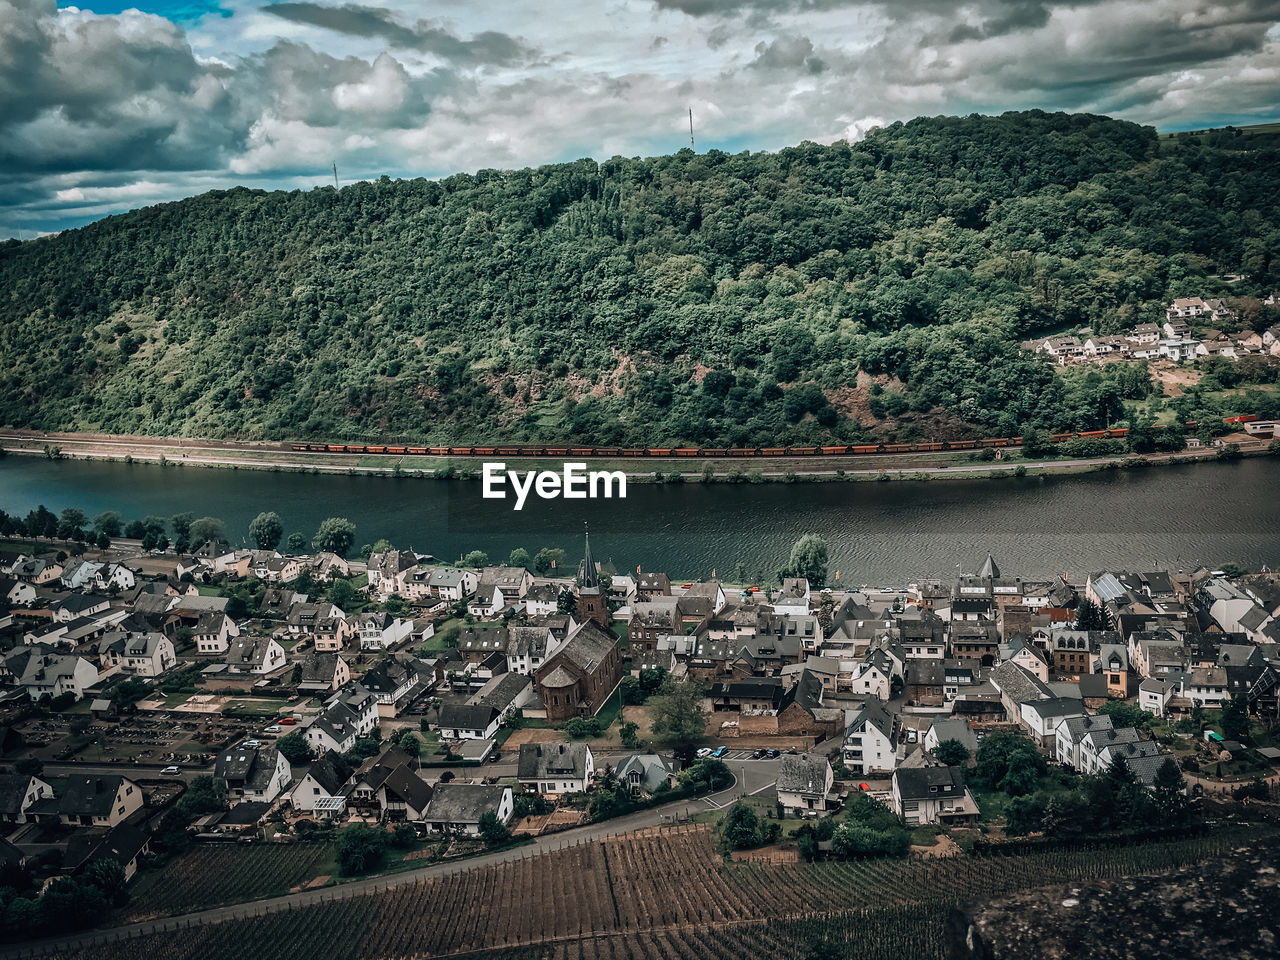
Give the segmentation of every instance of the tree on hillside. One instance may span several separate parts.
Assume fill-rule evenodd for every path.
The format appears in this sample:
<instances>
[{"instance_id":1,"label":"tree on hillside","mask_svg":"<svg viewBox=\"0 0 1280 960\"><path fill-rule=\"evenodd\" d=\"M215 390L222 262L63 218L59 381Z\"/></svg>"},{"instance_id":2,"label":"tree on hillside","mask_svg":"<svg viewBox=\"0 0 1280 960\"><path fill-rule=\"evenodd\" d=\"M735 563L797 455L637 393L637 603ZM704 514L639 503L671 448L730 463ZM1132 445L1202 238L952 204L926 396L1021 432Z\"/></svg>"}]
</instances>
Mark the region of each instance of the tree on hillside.
<instances>
[{"instance_id":1,"label":"tree on hillside","mask_svg":"<svg viewBox=\"0 0 1280 960\"><path fill-rule=\"evenodd\" d=\"M778 579L797 577L807 579L812 587L821 587L825 585L828 571L828 550L826 542L820 535L810 533L804 535L793 545L788 561L778 572Z\"/></svg>"},{"instance_id":2,"label":"tree on hillside","mask_svg":"<svg viewBox=\"0 0 1280 960\"><path fill-rule=\"evenodd\" d=\"M259 550L274 550L279 544L283 535L283 524L278 514L274 512L262 512L256 516L249 526L249 533Z\"/></svg>"},{"instance_id":3,"label":"tree on hillside","mask_svg":"<svg viewBox=\"0 0 1280 960\"><path fill-rule=\"evenodd\" d=\"M705 735L706 717L702 709L703 687L693 680L679 680L668 676L662 686L648 701L648 709L651 722L651 733L655 739L668 745L678 758L687 762L691 760Z\"/></svg>"},{"instance_id":4,"label":"tree on hillside","mask_svg":"<svg viewBox=\"0 0 1280 960\"><path fill-rule=\"evenodd\" d=\"M338 831L336 846L339 866L343 875L348 876L369 872L378 868L384 860L389 842L389 837L386 831L359 822Z\"/></svg>"},{"instance_id":5,"label":"tree on hillside","mask_svg":"<svg viewBox=\"0 0 1280 960\"><path fill-rule=\"evenodd\" d=\"M478 569L489 565L489 557L484 551L478 550L473 550L466 555L462 565Z\"/></svg>"},{"instance_id":6,"label":"tree on hillside","mask_svg":"<svg viewBox=\"0 0 1280 960\"><path fill-rule=\"evenodd\" d=\"M350 550L354 540L356 525L344 517L330 517L322 521L312 541L312 545L315 550L325 552L331 552L341 557L345 557Z\"/></svg>"},{"instance_id":7,"label":"tree on hillside","mask_svg":"<svg viewBox=\"0 0 1280 960\"><path fill-rule=\"evenodd\" d=\"M297 554L302 552L305 548L307 544L305 536L299 532L294 532L289 535L286 542L288 551L292 554Z\"/></svg>"},{"instance_id":8,"label":"tree on hillside","mask_svg":"<svg viewBox=\"0 0 1280 960\"><path fill-rule=\"evenodd\" d=\"M522 547L517 547L511 551L508 560L508 566L528 569L532 563L529 551Z\"/></svg>"}]
</instances>

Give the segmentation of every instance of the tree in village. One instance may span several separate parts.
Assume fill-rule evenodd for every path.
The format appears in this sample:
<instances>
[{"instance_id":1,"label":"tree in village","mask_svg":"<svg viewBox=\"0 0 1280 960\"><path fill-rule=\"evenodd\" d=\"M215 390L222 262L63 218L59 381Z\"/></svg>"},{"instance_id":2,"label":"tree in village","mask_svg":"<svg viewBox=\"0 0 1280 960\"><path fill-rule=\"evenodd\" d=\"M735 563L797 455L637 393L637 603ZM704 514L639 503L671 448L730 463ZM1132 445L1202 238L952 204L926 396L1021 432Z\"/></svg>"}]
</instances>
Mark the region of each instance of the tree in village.
<instances>
[{"instance_id":1,"label":"tree in village","mask_svg":"<svg viewBox=\"0 0 1280 960\"><path fill-rule=\"evenodd\" d=\"M934 752L936 757L940 762L952 766L964 766L970 758L970 752L959 740L949 739L940 742Z\"/></svg>"},{"instance_id":2,"label":"tree in village","mask_svg":"<svg viewBox=\"0 0 1280 960\"><path fill-rule=\"evenodd\" d=\"M1075 623L1075 630L1104 630L1108 628L1104 611L1090 598L1086 597L1081 599L1077 611L1077 615Z\"/></svg>"},{"instance_id":3,"label":"tree in village","mask_svg":"<svg viewBox=\"0 0 1280 960\"><path fill-rule=\"evenodd\" d=\"M1242 741L1249 738L1249 719L1247 698L1243 696L1233 696L1223 703L1221 725L1224 739Z\"/></svg>"},{"instance_id":4,"label":"tree in village","mask_svg":"<svg viewBox=\"0 0 1280 960\"><path fill-rule=\"evenodd\" d=\"M210 541L223 540L225 533L225 525L221 519L213 517L203 517L192 521L189 528L189 540L191 545L197 548Z\"/></svg>"},{"instance_id":5,"label":"tree in village","mask_svg":"<svg viewBox=\"0 0 1280 960\"><path fill-rule=\"evenodd\" d=\"M268 511L258 514L249 525L249 533L259 550L274 550L279 544L283 536L283 523L277 513Z\"/></svg>"},{"instance_id":6,"label":"tree in village","mask_svg":"<svg viewBox=\"0 0 1280 960\"><path fill-rule=\"evenodd\" d=\"M330 517L322 521L312 540L312 547L318 551L333 553L344 558L353 546L356 527L349 519L338 517Z\"/></svg>"},{"instance_id":7,"label":"tree in village","mask_svg":"<svg viewBox=\"0 0 1280 960\"><path fill-rule=\"evenodd\" d=\"M828 548L825 540L820 535L809 533L800 537L793 546L787 562L778 572L779 581L788 578L806 578L812 587L821 587L825 585L828 571Z\"/></svg>"},{"instance_id":8,"label":"tree in village","mask_svg":"<svg viewBox=\"0 0 1280 960\"><path fill-rule=\"evenodd\" d=\"M651 721L651 732L654 738L667 744L678 758L688 762L692 759L705 734L706 718L702 708L704 691L701 685L694 681L686 679L679 680L668 676L659 690L649 699L648 708Z\"/></svg>"}]
</instances>

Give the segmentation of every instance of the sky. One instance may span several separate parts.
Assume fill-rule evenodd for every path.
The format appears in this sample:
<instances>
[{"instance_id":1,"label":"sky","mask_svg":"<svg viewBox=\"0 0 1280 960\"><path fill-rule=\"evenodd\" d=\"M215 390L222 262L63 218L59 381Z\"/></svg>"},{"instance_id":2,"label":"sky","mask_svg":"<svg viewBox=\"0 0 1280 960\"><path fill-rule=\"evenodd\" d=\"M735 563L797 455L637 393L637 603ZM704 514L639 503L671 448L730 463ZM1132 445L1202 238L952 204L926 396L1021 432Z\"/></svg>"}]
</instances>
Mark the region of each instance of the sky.
<instances>
[{"instance_id":1,"label":"sky","mask_svg":"<svg viewBox=\"0 0 1280 960\"><path fill-rule=\"evenodd\" d=\"M267 189L307 188L333 182L333 163L343 184L379 176L413 177L595 158L665 154L689 145L688 110L693 110L697 150L771 150L802 141L858 140L872 127L922 115L986 113L1032 108L1109 114L1171 131L1280 120L1280 0L502 0L324 0L83 0L83 8L58 0L0 0L0 237L32 238L137 207L240 184Z\"/></svg>"}]
</instances>

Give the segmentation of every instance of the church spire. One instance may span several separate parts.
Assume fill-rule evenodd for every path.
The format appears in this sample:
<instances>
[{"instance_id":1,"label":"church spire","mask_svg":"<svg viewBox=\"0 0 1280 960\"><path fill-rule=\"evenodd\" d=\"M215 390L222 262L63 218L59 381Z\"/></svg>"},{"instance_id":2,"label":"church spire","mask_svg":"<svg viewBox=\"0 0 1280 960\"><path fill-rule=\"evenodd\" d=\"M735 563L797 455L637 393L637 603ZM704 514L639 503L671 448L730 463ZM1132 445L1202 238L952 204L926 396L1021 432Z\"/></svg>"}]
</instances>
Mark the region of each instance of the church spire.
<instances>
[{"instance_id":1,"label":"church spire","mask_svg":"<svg viewBox=\"0 0 1280 960\"><path fill-rule=\"evenodd\" d=\"M599 580L595 564L592 557L589 539L589 533L586 522L584 520L584 555L582 575L582 587L595 588L599 586Z\"/></svg>"}]
</instances>

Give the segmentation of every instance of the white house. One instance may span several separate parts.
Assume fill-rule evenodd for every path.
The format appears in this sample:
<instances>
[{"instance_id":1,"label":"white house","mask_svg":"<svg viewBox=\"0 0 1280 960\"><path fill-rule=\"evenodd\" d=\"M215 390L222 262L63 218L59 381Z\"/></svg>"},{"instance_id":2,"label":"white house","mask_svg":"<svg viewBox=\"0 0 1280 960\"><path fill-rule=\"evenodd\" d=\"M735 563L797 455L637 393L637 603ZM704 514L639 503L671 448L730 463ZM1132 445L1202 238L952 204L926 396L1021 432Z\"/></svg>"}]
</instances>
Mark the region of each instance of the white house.
<instances>
[{"instance_id":1,"label":"white house","mask_svg":"<svg viewBox=\"0 0 1280 960\"><path fill-rule=\"evenodd\" d=\"M275 746L248 747L240 745L227 748L220 753L215 763L215 777L223 782L228 797L271 803L292 783L292 771L289 763Z\"/></svg>"},{"instance_id":2,"label":"white house","mask_svg":"<svg viewBox=\"0 0 1280 960\"><path fill-rule=\"evenodd\" d=\"M1020 704L1020 720L1038 746L1044 749L1053 750L1055 745L1054 738L1060 725L1069 718L1084 716L1083 702L1077 699L1056 697L1024 702Z\"/></svg>"},{"instance_id":3,"label":"white house","mask_svg":"<svg viewBox=\"0 0 1280 960\"><path fill-rule=\"evenodd\" d=\"M783 755L778 765L776 785L778 802L787 812L820 815L828 810L833 797L834 773L830 763L825 756L814 754Z\"/></svg>"},{"instance_id":4,"label":"white house","mask_svg":"<svg viewBox=\"0 0 1280 960\"><path fill-rule=\"evenodd\" d=\"M471 595L477 589L478 579L476 572L450 568L434 569L428 578L427 585L431 594L455 603Z\"/></svg>"},{"instance_id":5,"label":"white house","mask_svg":"<svg viewBox=\"0 0 1280 960\"><path fill-rule=\"evenodd\" d=\"M176 652L172 641L166 636L157 632L137 632L117 630L107 634L98 645L104 666L117 666L134 675L148 677L158 677L176 664Z\"/></svg>"},{"instance_id":6,"label":"white house","mask_svg":"<svg viewBox=\"0 0 1280 960\"><path fill-rule=\"evenodd\" d=\"M385 650L403 643L413 631L413 620L398 618L386 613L363 613L354 618L353 625L360 649L366 651L378 651Z\"/></svg>"},{"instance_id":7,"label":"white house","mask_svg":"<svg viewBox=\"0 0 1280 960\"><path fill-rule=\"evenodd\" d=\"M451 783L437 783L423 817L431 832L441 834L465 834L474 836L479 834L480 822L486 813L493 813L498 821L504 825L510 821L513 811L513 794L510 786L493 786L477 784Z\"/></svg>"},{"instance_id":8,"label":"white house","mask_svg":"<svg viewBox=\"0 0 1280 960\"><path fill-rule=\"evenodd\" d=\"M202 654L220 654L228 651L231 638L240 636L240 629L231 618L221 611L211 611L201 615L193 631L193 638L197 645L198 652Z\"/></svg>"},{"instance_id":9,"label":"white house","mask_svg":"<svg viewBox=\"0 0 1280 960\"><path fill-rule=\"evenodd\" d=\"M593 755L588 745L583 742L564 743L536 743L522 744L520 748L517 777L524 792L537 792L546 795L558 795L585 791L593 778L595 769Z\"/></svg>"},{"instance_id":10,"label":"white house","mask_svg":"<svg viewBox=\"0 0 1280 960\"><path fill-rule=\"evenodd\" d=\"M98 670L87 660L79 656L32 652L17 680L18 685L23 687L32 699L36 700L45 695L54 698L67 693L74 695L76 699L82 698L86 689L96 683L99 678Z\"/></svg>"},{"instance_id":11,"label":"white house","mask_svg":"<svg viewBox=\"0 0 1280 960\"><path fill-rule=\"evenodd\" d=\"M313 815L329 816L334 808L333 799L342 797L343 779L328 753L313 762L291 792L290 801L294 809Z\"/></svg>"},{"instance_id":12,"label":"white house","mask_svg":"<svg viewBox=\"0 0 1280 960\"><path fill-rule=\"evenodd\" d=\"M846 726L842 754L845 765L856 774L861 776L888 775L895 769L901 756L902 746L898 740L898 726L894 718L877 699L868 699L855 708L846 711Z\"/></svg>"},{"instance_id":13,"label":"white house","mask_svg":"<svg viewBox=\"0 0 1280 960\"><path fill-rule=\"evenodd\" d=\"M239 636L229 644L226 660L229 672L265 675L285 666L286 661L284 650L274 638L263 637Z\"/></svg>"},{"instance_id":14,"label":"white house","mask_svg":"<svg viewBox=\"0 0 1280 960\"><path fill-rule=\"evenodd\" d=\"M448 739L492 739L498 732L502 713L493 706L482 704L447 704L440 710L438 726L441 737Z\"/></svg>"},{"instance_id":15,"label":"white house","mask_svg":"<svg viewBox=\"0 0 1280 960\"><path fill-rule=\"evenodd\" d=\"M963 769L958 766L926 766L922 767L899 767L893 774L891 798L894 811L910 826L925 824L961 824L975 822L980 811L965 783Z\"/></svg>"}]
</instances>

